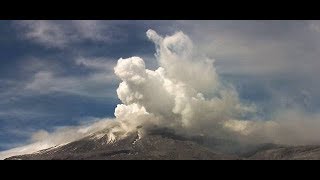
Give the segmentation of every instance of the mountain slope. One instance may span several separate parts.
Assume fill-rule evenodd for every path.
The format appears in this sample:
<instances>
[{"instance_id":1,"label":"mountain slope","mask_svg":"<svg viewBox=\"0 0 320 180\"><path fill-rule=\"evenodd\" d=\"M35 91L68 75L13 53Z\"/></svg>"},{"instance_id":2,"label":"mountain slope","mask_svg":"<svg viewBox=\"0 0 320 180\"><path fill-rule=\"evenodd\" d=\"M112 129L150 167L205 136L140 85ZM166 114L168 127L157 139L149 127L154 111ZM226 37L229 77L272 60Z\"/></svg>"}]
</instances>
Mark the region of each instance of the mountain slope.
<instances>
[{"instance_id":1,"label":"mountain slope","mask_svg":"<svg viewBox=\"0 0 320 180\"><path fill-rule=\"evenodd\" d=\"M307 146L291 146L279 147L270 149L262 150L249 157L249 159L253 159L258 160L256 159L263 160L320 160L320 146L318 145L311 145Z\"/></svg>"},{"instance_id":2,"label":"mountain slope","mask_svg":"<svg viewBox=\"0 0 320 180\"><path fill-rule=\"evenodd\" d=\"M71 143L63 146L46 149L33 154L10 157L6 160L30 160L34 159L45 160L49 160L53 159L60 160L73 160L71 159L82 160L94 159L101 160L125 160L138 159L142 160L155 159L163 160L176 159L218 159L238 159L238 156L224 154L215 152L190 140L174 135L166 133L162 134L156 133L151 133L142 137L140 137L138 133L134 133L121 140L108 143L108 139L106 135L102 135L96 134Z\"/></svg>"},{"instance_id":3,"label":"mountain slope","mask_svg":"<svg viewBox=\"0 0 320 180\"><path fill-rule=\"evenodd\" d=\"M7 160L152 160L203 160L232 160L236 159L251 160L281 160L316 159L320 159L320 146L284 146L272 144L250 145L237 145L229 146L233 143L229 141L205 137L187 137L179 135L165 129L158 129L140 136L138 131L129 135L125 138L111 143L106 134L100 132L68 144L54 147L31 154L24 155L7 158ZM230 151L231 147L238 150Z\"/></svg>"}]
</instances>

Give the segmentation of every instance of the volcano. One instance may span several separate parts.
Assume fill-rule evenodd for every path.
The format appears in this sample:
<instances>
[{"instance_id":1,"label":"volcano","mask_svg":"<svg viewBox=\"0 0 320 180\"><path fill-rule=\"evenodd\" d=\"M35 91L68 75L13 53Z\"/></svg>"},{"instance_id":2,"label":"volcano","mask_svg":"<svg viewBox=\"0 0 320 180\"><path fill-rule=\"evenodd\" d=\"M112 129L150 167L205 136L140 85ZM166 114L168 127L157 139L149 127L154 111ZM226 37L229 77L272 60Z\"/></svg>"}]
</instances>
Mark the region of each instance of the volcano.
<instances>
[{"instance_id":1,"label":"volcano","mask_svg":"<svg viewBox=\"0 0 320 180\"><path fill-rule=\"evenodd\" d=\"M79 140L63 145L59 145L30 154L15 156L7 158L6 160L260 160L258 159L267 160L303 159L320 159L320 146L313 145L307 146L286 146L271 144L249 145L237 145L230 141L219 139L200 136L187 137L177 134L170 130L166 129L156 129L146 133L142 136L138 131L132 133L120 140L114 141L108 141L107 135L102 133L95 133Z\"/></svg>"}]
</instances>

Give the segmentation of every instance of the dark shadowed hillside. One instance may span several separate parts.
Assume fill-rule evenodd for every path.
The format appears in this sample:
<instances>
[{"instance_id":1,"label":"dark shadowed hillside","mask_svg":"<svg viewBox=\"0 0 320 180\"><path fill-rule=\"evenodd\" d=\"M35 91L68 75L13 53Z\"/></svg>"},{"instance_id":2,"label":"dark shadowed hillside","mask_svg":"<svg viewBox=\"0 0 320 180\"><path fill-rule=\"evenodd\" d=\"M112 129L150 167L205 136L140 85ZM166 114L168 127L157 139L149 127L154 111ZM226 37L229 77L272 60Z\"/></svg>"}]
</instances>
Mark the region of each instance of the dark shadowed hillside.
<instances>
[{"instance_id":1,"label":"dark shadowed hillside","mask_svg":"<svg viewBox=\"0 0 320 180\"><path fill-rule=\"evenodd\" d=\"M82 160L88 159L109 160L124 160L139 159L143 160L154 159L204 159L238 159L238 156L224 154L215 152L187 138L166 132L161 134L155 131L156 132L151 132L141 138L138 133L134 133L124 139L114 142L108 142L107 137L105 136L99 136L93 135L60 147L55 147L37 152L37 153L12 157L7 159L15 160L19 159L23 160L24 159L28 160L35 159L45 160L50 159L69 160L73 159Z\"/></svg>"},{"instance_id":2,"label":"dark shadowed hillside","mask_svg":"<svg viewBox=\"0 0 320 180\"><path fill-rule=\"evenodd\" d=\"M133 133L125 138L114 142L108 142L108 136L101 134L95 134L65 145L53 147L33 154L24 155L7 158L7 160L190 160L256 160L260 159L264 160L305 159L320 159L320 146L281 146L272 144L250 145L236 148L232 151L222 150L231 147L230 142L206 137L187 137L175 134L174 132L166 129L156 129L140 137L139 133Z\"/></svg>"}]
</instances>

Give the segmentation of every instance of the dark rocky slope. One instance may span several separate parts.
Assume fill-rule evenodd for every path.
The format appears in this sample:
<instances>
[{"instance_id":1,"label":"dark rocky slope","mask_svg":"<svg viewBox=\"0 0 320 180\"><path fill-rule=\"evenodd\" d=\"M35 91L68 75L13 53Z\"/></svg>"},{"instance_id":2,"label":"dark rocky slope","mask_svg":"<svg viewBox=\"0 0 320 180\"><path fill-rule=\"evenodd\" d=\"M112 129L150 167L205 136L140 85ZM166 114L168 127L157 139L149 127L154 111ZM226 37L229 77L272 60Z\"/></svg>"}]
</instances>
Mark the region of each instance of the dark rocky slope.
<instances>
[{"instance_id":1,"label":"dark rocky slope","mask_svg":"<svg viewBox=\"0 0 320 180\"><path fill-rule=\"evenodd\" d=\"M107 135L95 134L68 144L51 148L37 152L37 153L11 157L6 160L136 160L190 160L216 160L251 159L255 160L259 159L268 160L274 159L278 160L289 159L320 159L320 146L281 146L270 144L257 145L232 147L233 151L228 150L231 146L232 142L212 138L196 137L188 137L180 136L164 129L150 132L141 137L138 133L134 133L121 140L114 142L108 142Z\"/></svg>"},{"instance_id":2,"label":"dark rocky slope","mask_svg":"<svg viewBox=\"0 0 320 180\"><path fill-rule=\"evenodd\" d=\"M318 145L311 145L307 146L287 146L279 147L263 150L257 152L253 155L249 157L249 159L270 160L320 160L320 146Z\"/></svg>"},{"instance_id":3,"label":"dark rocky slope","mask_svg":"<svg viewBox=\"0 0 320 180\"><path fill-rule=\"evenodd\" d=\"M90 136L63 146L50 148L50 149L43 150L33 154L24 155L7 158L7 160L31 160L35 159L40 160L84 160L128 160L137 159L141 160L156 159L160 160L179 159L233 159L238 159L238 156L224 154L215 152L191 140L182 137L167 133L162 134L156 133L150 133L140 138L137 132L119 141L108 143L107 136L100 137L95 135Z\"/></svg>"}]
</instances>

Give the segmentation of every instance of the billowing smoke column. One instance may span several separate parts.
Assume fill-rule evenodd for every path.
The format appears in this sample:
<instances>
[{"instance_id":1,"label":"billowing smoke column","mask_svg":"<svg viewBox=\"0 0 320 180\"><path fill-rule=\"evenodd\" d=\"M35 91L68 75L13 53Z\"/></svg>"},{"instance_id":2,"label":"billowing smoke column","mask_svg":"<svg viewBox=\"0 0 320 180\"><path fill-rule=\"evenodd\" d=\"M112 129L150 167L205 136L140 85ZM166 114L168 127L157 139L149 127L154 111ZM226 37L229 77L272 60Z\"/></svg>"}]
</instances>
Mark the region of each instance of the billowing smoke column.
<instances>
[{"instance_id":1,"label":"billowing smoke column","mask_svg":"<svg viewBox=\"0 0 320 180\"><path fill-rule=\"evenodd\" d=\"M197 53L196 47L194 47L191 40L183 32L178 32L170 36L162 37L152 30L148 30L146 34L149 39L155 43L156 51L156 57L158 62L159 68L154 71L146 68L143 59L137 57L133 57L125 59L120 58L114 70L116 75L122 80L117 91L118 96L123 104L118 105L115 111L116 121L119 125L109 132L112 140L123 137L128 133L141 126L146 128L154 126L171 128L181 133L192 135L204 135L230 139L241 142L256 143L297 144L316 144L320 143L320 136L318 132L320 128L319 115L312 115L302 112L298 109L286 110L282 110L274 119L266 121L257 120L257 119L248 120L244 118L249 114L254 115L255 109L255 105L245 105L241 103L235 90L232 86L220 81L214 66L214 60Z\"/></svg>"},{"instance_id":2,"label":"billowing smoke column","mask_svg":"<svg viewBox=\"0 0 320 180\"><path fill-rule=\"evenodd\" d=\"M245 114L254 110L254 108L240 104L236 91L230 86L223 85L219 82L219 78L213 65L214 60L205 57L195 53L192 41L183 32L178 32L171 36L162 37L152 30L147 30L147 37L156 44L156 57L158 61L159 67L156 71L146 69L143 59L137 57L133 57L125 59L120 58L114 70L116 75L122 80L117 91L118 96L123 104L118 105L114 112L116 117L126 128L130 127L154 125L172 128L190 133L213 134L225 127L225 122L240 117Z\"/></svg>"}]
</instances>

